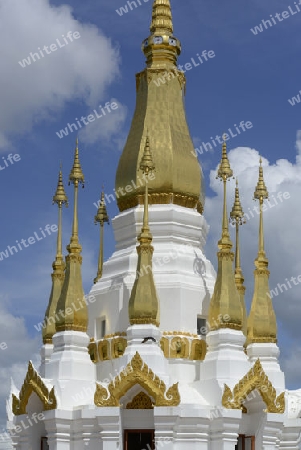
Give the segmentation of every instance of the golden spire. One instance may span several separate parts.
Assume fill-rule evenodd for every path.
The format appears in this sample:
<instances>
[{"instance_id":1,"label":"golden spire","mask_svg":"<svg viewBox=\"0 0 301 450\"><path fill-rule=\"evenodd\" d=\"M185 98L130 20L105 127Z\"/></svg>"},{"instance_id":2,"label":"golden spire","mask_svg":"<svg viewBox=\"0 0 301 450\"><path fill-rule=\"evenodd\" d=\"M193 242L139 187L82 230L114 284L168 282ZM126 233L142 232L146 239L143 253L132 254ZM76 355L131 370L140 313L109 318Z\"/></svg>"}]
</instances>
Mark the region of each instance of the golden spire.
<instances>
[{"instance_id":1,"label":"golden spire","mask_svg":"<svg viewBox=\"0 0 301 450\"><path fill-rule=\"evenodd\" d=\"M260 157L259 178L254 194L254 199L259 200L260 213L259 234L259 244L258 255L255 261L255 267L254 276L255 280L254 287L254 292L252 301L250 314L248 320L248 344L255 343L277 343L277 329L276 318L270 294L269 283L269 279L268 260L265 253L264 246L263 213L263 201L268 198L268 193L263 176L262 160Z\"/></svg>"},{"instance_id":2,"label":"golden spire","mask_svg":"<svg viewBox=\"0 0 301 450\"><path fill-rule=\"evenodd\" d=\"M147 59L147 67L160 67L173 66L176 68L177 59L181 52L181 43L173 34L173 26L170 0L154 0L152 11L152 19L150 29L151 35L143 41L142 49Z\"/></svg>"},{"instance_id":3,"label":"golden spire","mask_svg":"<svg viewBox=\"0 0 301 450\"><path fill-rule=\"evenodd\" d=\"M60 295L64 279L65 264L62 253L62 205L64 204L68 207L68 200L64 189L62 175L62 171L60 170L56 192L53 198L53 205L55 202L58 206L58 223L57 246L56 258L52 265L53 269L52 278L52 287L48 305L45 315L44 323L46 326L42 329L43 344L52 343L52 338L56 331L55 326L55 315L57 303Z\"/></svg>"},{"instance_id":4,"label":"golden spire","mask_svg":"<svg viewBox=\"0 0 301 450\"><path fill-rule=\"evenodd\" d=\"M218 265L217 278L215 284L213 295L210 302L209 309L209 322L211 330L216 330L222 328L230 328L238 330L242 330L243 326L243 313L240 298L235 285L232 262L235 255L231 252L232 244L229 233L226 197L226 188L227 180L233 176L227 155L226 141L224 141L222 148L222 157L218 172L218 176L223 182L224 189L223 212L222 237L218 243L219 250L218 255Z\"/></svg>"},{"instance_id":5,"label":"golden spire","mask_svg":"<svg viewBox=\"0 0 301 450\"><path fill-rule=\"evenodd\" d=\"M159 327L159 303L158 299L152 271L152 260L153 248L151 244L152 240L152 236L150 231L148 219L148 181L146 177L145 182L144 211L143 218L143 225L138 240L140 244L137 248L138 257L136 277L129 301L129 317L131 325L136 324L153 324ZM155 168L152 159L148 138L147 136L143 157L140 164L140 170L147 176L153 172Z\"/></svg>"},{"instance_id":6,"label":"golden spire","mask_svg":"<svg viewBox=\"0 0 301 450\"><path fill-rule=\"evenodd\" d=\"M143 155L146 137L150 136L152 147L152 154L156 163L156 176L150 177L149 182L149 200L151 204L174 204L187 208L195 209L202 215L205 197L203 185L203 175L192 140L186 120L185 107L183 100L185 93L186 79L184 73L176 63L181 51L181 43L173 34L173 29L170 0L154 0L152 10L152 19L149 36L143 41L142 48L146 58L146 68L136 75L136 86L137 96L136 107L128 137L118 165L116 175L115 188L119 210L123 211L144 203L144 181L138 168ZM199 54L193 61L195 66L203 61Z\"/></svg>"},{"instance_id":7,"label":"golden spire","mask_svg":"<svg viewBox=\"0 0 301 450\"><path fill-rule=\"evenodd\" d=\"M95 283L102 277L103 263L103 243L104 223L109 223L109 219L106 208L104 197L104 192L102 192L101 195L101 199L97 214L95 217L95 224L98 223L100 224L100 245L98 263L98 270L96 278L94 279L94 283Z\"/></svg>"},{"instance_id":8,"label":"golden spire","mask_svg":"<svg viewBox=\"0 0 301 450\"><path fill-rule=\"evenodd\" d=\"M74 183L74 210L72 232L70 243L67 247L68 254L66 258L66 270L64 282L59 300L57 305L56 314L57 321L56 324L56 332L70 330L86 332L88 321L87 307L84 298L82 282L81 268L82 258L80 254L82 249L78 239L78 187L80 183L84 183L84 177L79 160L78 143L78 139L76 139L76 146L73 166L69 178L69 184Z\"/></svg>"},{"instance_id":9,"label":"golden spire","mask_svg":"<svg viewBox=\"0 0 301 450\"><path fill-rule=\"evenodd\" d=\"M79 159L78 140L77 137L76 142L75 154L73 166L69 176L69 186L72 182L74 185L75 194L74 205L74 215L73 220L72 235L70 243L71 248L80 249L78 253L82 250L78 240L78 214L77 210L78 206L78 186L81 182L84 187L84 176L81 167Z\"/></svg>"},{"instance_id":10,"label":"golden spire","mask_svg":"<svg viewBox=\"0 0 301 450\"><path fill-rule=\"evenodd\" d=\"M173 27L170 0L155 0L153 4L152 15L152 21L150 29L151 33L156 34L161 34L159 33L168 34L173 34Z\"/></svg>"},{"instance_id":11,"label":"golden spire","mask_svg":"<svg viewBox=\"0 0 301 450\"><path fill-rule=\"evenodd\" d=\"M235 198L233 207L230 213L230 217L232 222L236 227L236 239L235 262L235 281L236 287L240 297L243 314L243 331L246 337L247 335L247 316L245 302L245 292L244 279L240 263L240 254L239 231L239 226L245 223L244 214L241 204L239 194L238 181L236 178Z\"/></svg>"}]
</instances>

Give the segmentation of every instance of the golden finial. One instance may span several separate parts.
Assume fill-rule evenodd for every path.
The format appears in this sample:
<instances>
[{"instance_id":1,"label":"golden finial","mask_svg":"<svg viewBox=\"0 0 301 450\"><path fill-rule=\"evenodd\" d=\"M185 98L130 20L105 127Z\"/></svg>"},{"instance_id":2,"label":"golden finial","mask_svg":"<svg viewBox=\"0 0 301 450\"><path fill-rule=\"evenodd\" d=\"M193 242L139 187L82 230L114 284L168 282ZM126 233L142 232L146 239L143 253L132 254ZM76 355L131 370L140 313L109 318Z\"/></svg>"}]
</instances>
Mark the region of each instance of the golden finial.
<instances>
[{"instance_id":1,"label":"golden finial","mask_svg":"<svg viewBox=\"0 0 301 450\"><path fill-rule=\"evenodd\" d=\"M74 159L73 167L72 168L69 177L69 184L72 183L75 185L80 183L84 184L84 176L81 167L79 159L78 139L77 137L76 139L76 145Z\"/></svg>"},{"instance_id":2,"label":"golden finial","mask_svg":"<svg viewBox=\"0 0 301 450\"><path fill-rule=\"evenodd\" d=\"M57 188L54 196L53 197L53 205L55 202L58 206L58 224L57 247L56 257L53 263L52 283L52 287L47 309L45 315L44 323L46 326L42 329L43 344L52 343L52 338L56 331L55 326L55 315L57 303L60 296L61 291L64 279L65 264L62 253L62 205L68 206L68 200L64 189L62 176L61 165L60 163L60 168Z\"/></svg>"},{"instance_id":3,"label":"golden finial","mask_svg":"<svg viewBox=\"0 0 301 450\"><path fill-rule=\"evenodd\" d=\"M217 178L220 178L223 182L224 189L223 208L223 215L222 236L218 243L219 250L218 255L218 268L216 281L213 294L209 307L209 322L211 330L216 330L222 328L230 328L238 330L242 330L243 324L243 312L239 295L235 285L232 262L235 255L231 252L232 244L229 234L226 195L226 188L227 180L233 176L233 173L228 158L225 137L222 148L222 157L218 172Z\"/></svg>"},{"instance_id":4,"label":"golden finial","mask_svg":"<svg viewBox=\"0 0 301 450\"><path fill-rule=\"evenodd\" d=\"M147 176L154 171L155 167L153 163L152 157L150 149L149 137L147 135L146 140L146 142L143 156L140 163L140 170ZM146 186L147 188L147 184L146 182Z\"/></svg>"},{"instance_id":5,"label":"golden finial","mask_svg":"<svg viewBox=\"0 0 301 450\"><path fill-rule=\"evenodd\" d=\"M227 154L227 147L225 139L225 135L223 135L224 141L222 145L222 156L218 170L217 177L223 181L224 190L223 203L223 217L222 234L222 238L219 242L219 246L222 245L227 247L232 248L232 243L230 239L228 224L227 207L227 203L226 186L227 180L233 177L233 172L230 165Z\"/></svg>"},{"instance_id":6,"label":"golden finial","mask_svg":"<svg viewBox=\"0 0 301 450\"><path fill-rule=\"evenodd\" d=\"M149 139L147 135L146 140L146 142L144 151L143 156L140 163L140 169L145 176L147 177L155 170L155 166L154 166L150 149ZM148 215L148 181L146 177L144 200L145 198L144 207L143 225L141 233L146 233L146 231L149 232Z\"/></svg>"},{"instance_id":7,"label":"golden finial","mask_svg":"<svg viewBox=\"0 0 301 450\"><path fill-rule=\"evenodd\" d=\"M81 252L82 248L78 239L78 184L84 182L84 177L79 160L78 139L76 139L76 145L73 166L68 181L74 184L74 208L72 232L70 243L67 247L68 254L66 258L66 270L64 282L59 300L57 306L57 314L56 331L63 331L70 330L87 332L88 318L87 307L84 298L81 269L82 259Z\"/></svg>"},{"instance_id":8,"label":"golden finial","mask_svg":"<svg viewBox=\"0 0 301 450\"><path fill-rule=\"evenodd\" d=\"M152 8L152 19L150 29L151 35L143 41L142 49L147 59L147 67L161 67L165 69L168 67L173 70L177 70L176 65L177 59L181 52L181 42L173 36L173 26L170 0L154 0Z\"/></svg>"},{"instance_id":9,"label":"golden finial","mask_svg":"<svg viewBox=\"0 0 301 450\"><path fill-rule=\"evenodd\" d=\"M151 33L156 33L173 34L173 27L170 0L155 0L153 4L152 13L152 21L150 29Z\"/></svg>"},{"instance_id":10,"label":"golden finial","mask_svg":"<svg viewBox=\"0 0 301 450\"><path fill-rule=\"evenodd\" d=\"M151 244L152 240L152 236L149 228L148 215L148 180L145 176L145 197L144 204L143 225L138 238L140 244L137 248L138 257L136 278L134 283L129 301L129 317L131 325L136 324L153 324L159 327L159 303L158 299L152 271L152 260L153 248ZM141 160L140 167L144 175L148 176L155 168L152 158L148 137L147 137L143 156Z\"/></svg>"},{"instance_id":11,"label":"golden finial","mask_svg":"<svg viewBox=\"0 0 301 450\"><path fill-rule=\"evenodd\" d=\"M239 230L239 226L246 223L243 210L241 204L240 200L238 184L238 180L236 178L235 198L233 207L230 213L230 219L232 224L236 226L236 238L235 261L235 272L234 272L236 288L237 288L240 297L243 314L243 332L247 337L247 316L245 302L245 292L244 279L241 267L240 260L240 253Z\"/></svg>"},{"instance_id":12,"label":"golden finial","mask_svg":"<svg viewBox=\"0 0 301 450\"><path fill-rule=\"evenodd\" d=\"M56 191L54 196L53 197L53 204L57 203L59 210L59 221L57 240L57 259L59 258L61 262L62 258L62 206L64 203L67 208L68 204L68 199L64 188L62 176L61 164L60 163L60 167L58 183Z\"/></svg>"},{"instance_id":13,"label":"golden finial","mask_svg":"<svg viewBox=\"0 0 301 450\"><path fill-rule=\"evenodd\" d=\"M73 220L72 235L70 243L74 248L78 248L78 253L82 252L81 251L81 247L78 242L78 211L77 213L78 205L78 185L81 184L84 188L84 176L81 167L79 158L78 139L76 137L76 146L75 150L73 166L70 173L69 178L69 185L74 183L74 191L75 195L74 202L74 209Z\"/></svg>"},{"instance_id":14,"label":"golden finial","mask_svg":"<svg viewBox=\"0 0 301 450\"><path fill-rule=\"evenodd\" d=\"M241 204L240 200L238 184L238 180L236 179L235 197L233 207L230 213L230 219L233 225L236 225L236 241L235 264L235 269L241 270L240 263L239 239L239 231L238 233L239 226L245 223L244 213Z\"/></svg>"},{"instance_id":15,"label":"golden finial","mask_svg":"<svg viewBox=\"0 0 301 450\"><path fill-rule=\"evenodd\" d=\"M254 194L254 199L259 201L259 211L260 215L259 230L259 244L258 255L255 261L255 267L254 276L255 280L253 297L251 305L251 309L248 321L248 344L255 343L277 343L277 326L275 313L270 295L269 280L268 260L265 253L264 244L263 213L263 206L264 200L268 198L268 192L264 180L263 173L262 160L260 157L259 175L258 182Z\"/></svg>"},{"instance_id":16,"label":"golden finial","mask_svg":"<svg viewBox=\"0 0 301 450\"><path fill-rule=\"evenodd\" d=\"M230 166L227 153L227 146L225 138L226 138L225 133L223 136L222 152L222 156L219 167L218 172L217 178L219 178L223 181L226 181L232 177L233 177L233 172Z\"/></svg>"},{"instance_id":17,"label":"golden finial","mask_svg":"<svg viewBox=\"0 0 301 450\"><path fill-rule=\"evenodd\" d=\"M64 189L62 176L61 163L60 166L59 176L57 188L54 196L53 197L53 204L56 203L60 208L64 203L67 207L68 205L68 200Z\"/></svg>"},{"instance_id":18,"label":"golden finial","mask_svg":"<svg viewBox=\"0 0 301 450\"><path fill-rule=\"evenodd\" d=\"M259 252L263 253L263 255L265 255L264 250L264 243L263 222L263 216L262 212L263 203L265 199L268 199L268 192L264 181L263 174L262 159L260 156L259 177L258 181L254 194L254 200L259 200L260 212L260 218L259 239Z\"/></svg>"},{"instance_id":19,"label":"golden finial","mask_svg":"<svg viewBox=\"0 0 301 450\"><path fill-rule=\"evenodd\" d=\"M108 216L105 203L104 193L102 190L101 197L101 198L98 210L96 215L94 219L95 220L95 224L99 223L100 225L100 245L98 261L98 268L97 275L94 280L94 284L102 277L103 263L103 241L104 227L104 223L109 223L109 216Z\"/></svg>"},{"instance_id":20,"label":"golden finial","mask_svg":"<svg viewBox=\"0 0 301 450\"><path fill-rule=\"evenodd\" d=\"M260 203L263 203L263 200L268 198L268 192L265 184L263 175L262 158L260 157L259 176L258 182L254 193L254 199L258 199Z\"/></svg>"}]
</instances>

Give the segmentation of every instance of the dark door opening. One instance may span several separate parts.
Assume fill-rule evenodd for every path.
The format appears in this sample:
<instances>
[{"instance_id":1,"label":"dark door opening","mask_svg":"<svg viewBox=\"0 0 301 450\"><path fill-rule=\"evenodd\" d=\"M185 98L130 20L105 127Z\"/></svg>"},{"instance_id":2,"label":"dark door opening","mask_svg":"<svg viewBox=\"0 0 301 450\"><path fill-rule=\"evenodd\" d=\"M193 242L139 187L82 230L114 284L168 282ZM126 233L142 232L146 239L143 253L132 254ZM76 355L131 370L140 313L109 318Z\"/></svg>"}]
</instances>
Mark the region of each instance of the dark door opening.
<instances>
[{"instance_id":1,"label":"dark door opening","mask_svg":"<svg viewBox=\"0 0 301 450\"><path fill-rule=\"evenodd\" d=\"M255 450L255 438L256 437L252 436L239 435L238 441L235 447L235 450Z\"/></svg>"},{"instance_id":2,"label":"dark door opening","mask_svg":"<svg viewBox=\"0 0 301 450\"><path fill-rule=\"evenodd\" d=\"M47 437L41 437L41 450L49 450L48 440Z\"/></svg>"},{"instance_id":3,"label":"dark door opening","mask_svg":"<svg viewBox=\"0 0 301 450\"><path fill-rule=\"evenodd\" d=\"M154 441L154 430L125 430L124 434L125 446L125 450L155 450Z\"/></svg>"}]
</instances>

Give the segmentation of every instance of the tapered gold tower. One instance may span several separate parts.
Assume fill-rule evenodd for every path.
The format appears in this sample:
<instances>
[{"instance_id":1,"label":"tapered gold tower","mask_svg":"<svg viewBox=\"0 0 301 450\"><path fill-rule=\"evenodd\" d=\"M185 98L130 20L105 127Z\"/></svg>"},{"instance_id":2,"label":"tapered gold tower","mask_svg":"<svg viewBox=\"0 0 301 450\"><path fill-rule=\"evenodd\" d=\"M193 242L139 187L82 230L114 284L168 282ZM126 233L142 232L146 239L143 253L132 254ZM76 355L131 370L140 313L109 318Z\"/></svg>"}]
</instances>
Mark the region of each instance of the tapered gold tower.
<instances>
[{"instance_id":1,"label":"tapered gold tower","mask_svg":"<svg viewBox=\"0 0 301 450\"><path fill-rule=\"evenodd\" d=\"M259 178L254 194L254 199L259 200L260 211L259 234L259 246L258 255L255 261L255 267L254 276L255 280L254 287L254 292L252 301L250 314L248 320L248 344L255 343L277 343L277 329L276 318L272 302L270 295L268 261L265 251L264 246L263 209L263 201L268 198L268 192L264 181L263 174L262 161L260 157Z\"/></svg>"},{"instance_id":2,"label":"tapered gold tower","mask_svg":"<svg viewBox=\"0 0 301 450\"><path fill-rule=\"evenodd\" d=\"M230 328L238 330L242 330L243 326L243 312L239 295L236 288L232 263L234 258L233 252L231 252L232 244L229 233L226 197L226 188L227 180L231 178L233 174L228 158L227 153L226 142L224 142L222 148L222 157L218 172L218 176L223 182L224 189L223 210L222 236L218 244L219 250L218 255L218 270L213 295L210 302L209 309L209 318L210 330L216 330L222 328Z\"/></svg>"},{"instance_id":3,"label":"tapered gold tower","mask_svg":"<svg viewBox=\"0 0 301 450\"><path fill-rule=\"evenodd\" d=\"M94 280L94 284L102 277L103 265L103 249L104 227L104 223L109 223L109 217L107 213L104 196L104 192L101 193L101 198L99 207L96 215L94 219L95 220L95 224L99 223L100 225L100 244L98 262L98 268L97 275Z\"/></svg>"},{"instance_id":4,"label":"tapered gold tower","mask_svg":"<svg viewBox=\"0 0 301 450\"><path fill-rule=\"evenodd\" d=\"M57 304L59 299L65 275L65 264L62 252L62 205L68 206L68 200L64 189L62 175L62 171L60 170L56 192L53 198L53 205L55 202L58 206L58 224L57 247L56 258L52 265L53 269L52 278L52 287L48 305L45 315L44 323L46 325L42 332L43 342L45 344L52 344L52 338L56 331L55 324L55 316Z\"/></svg>"},{"instance_id":5,"label":"tapered gold tower","mask_svg":"<svg viewBox=\"0 0 301 450\"><path fill-rule=\"evenodd\" d=\"M84 183L84 177L79 160L78 139L77 139L73 166L69 178L69 183L74 184L74 211L72 233L70 243L67 247L68 254L66 258L66 270L64 282L56 310L57 321L56 322L56 332L69 330L86 332L88 323L87 307L84 298L84 293L82 283L81 267L82 261L81 251L82 249L78 239L78 190L79 184Z\"/></svg>"},{"instance_id":6,"label":"tapered gold tower","mask_svg":"<svg viewBox=\"0 0 301 450\"><path fill-rule=\"evenodd\" d=\"M148 138L147 137L143 157L140 164L141 171L146 175L144 203L143 225L138 240L140 244L137 248L138 258L136 278L134 283L129 301L129 317L131 325L138 324L153 324L159 327L159 302L153 277L152 268L152 256L154 248L151 244L152 240L152 235L149 228L148 209L148 183L147 176L155 170L153 162Z\"/></svg>"},{"instance_id":7,"label":"tapered gold tower","mask_svg":"<svg viewBox=\"0 0 301 450\"><path fill-rule=\"evenodd\" d=\"M172 68L172 65L176 64L177 58L181 52L181 45L179 40L174 37L173 32L173 26L171 8L169 0L155 0L153 4L152 15L152 20L150 28L151 34L148 39L143 42L142 49L147 59L147 65L150 67L161 67L164 60L166 67Z\"/></svg>"},{"instance_id":8,"label":"tapered gold tower","mask_svg":"<svg viewBox=\"0 0 301 450\"><path fill-rule=\"evenodd\" d=\"M171 11L170 0L155 0L153 5L152 16L152 21L150 29L151 33L163 33L172 34L173 32L172 14Z\"/></svg>"},{"instance_id":9,"label":"tapered gold tower","mask_svg":"<svg viewBox=\"0 0 301 450\"><path fill-rule=\"evenodd\" d=\"M240 258L240 249L239 230L239 226L245 223L244 214L241 204L240 200L238 184L238 180L236 180L235 197L234 203L230 216L232 223L236 228L236 237L235 260L235 269L234 273L235 279L235 284L240 297L243 314L243 331L245 336L247 336L247 316L245 302L245 292L244 279L241 267Z\"/></svg>"},{"instance_id":10,"label":"tapered gold tower","mask_svg":"<svg viewBox=\"0 0 301 450\"><path fill-rule=\"evenodd\" d=\"M117 200L120 211L126 210L144 202L144 184L141 180L138 169L144 150L144 146L147 135L151 138L152 154L156 163L156 175L149 182L149 204L174 204L189 208L195 208L202 214L204 201L203 175L195 153L194 147L187 124L183 100L186 83L185 74L177 68L177 59L181 52L181 42L174 36L170 0L154 0L152 10L152 19L149 36L142 42L142 49L146 58L146 68L136 75L136 82L137 98L135 111L127 141L120 159L116 175L115 189L117 193L134 183L134 189L127 191L125 195L119 195Z\"/></svg>"}]
</instances>

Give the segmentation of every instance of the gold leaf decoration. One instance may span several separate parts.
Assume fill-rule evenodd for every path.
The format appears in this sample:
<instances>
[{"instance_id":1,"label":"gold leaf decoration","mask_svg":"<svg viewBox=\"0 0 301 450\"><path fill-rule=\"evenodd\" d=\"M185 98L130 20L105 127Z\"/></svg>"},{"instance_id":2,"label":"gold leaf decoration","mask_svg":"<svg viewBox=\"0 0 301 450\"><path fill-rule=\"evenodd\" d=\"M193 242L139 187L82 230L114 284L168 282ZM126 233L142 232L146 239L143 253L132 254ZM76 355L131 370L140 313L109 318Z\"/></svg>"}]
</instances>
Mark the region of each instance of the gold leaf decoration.
<instances>
[{"instance_id":1,"label":"gold leaf decoration","mask_svg":"<svg viewBox=\"0 0 301 450\"><path fill-rule=\"evenodd\" d=\"M197 360L199 361L204 360L207 352L207 345L205 339L199 339L197 335L179 331L175 331L171 332L164 332L164 336L160 339L160 345L165 357L174 359L179 358L184 359ZM197 338L193 337L197 336Z\"/></svg>"},{"instance_id":2,"label":"gold leaf decoration","mask_svg":"<svg viewBox=\"0 0 301 450\"><path fill-rule=\"evenodd\" d=\"M133 400L126 405L126 409L153 409L153 404L151 399L148 395L143 392L139 392L133 399Z\"/></svg>"},{"instance_id":3,"label":"gold leaf decoration","mask_svg":"<svg viewBox=\"0 0 301 450\"><path fill-rule=\"evenodd\" d=\"M88 347L88 351L90 356L91 361L95 363L96 362L98 362L97 346L96 342L92 341L91 341Z\"/></svg>"},{"instance_id":4,"label":"gold leaf decoration","mask_svg":"<svg viewBox=\"0 0 301 450\"><path fill-rule=\"evenodd\" d=\"M256 389L261 396L267 407L265 412L283 414L285 410L285 393L283 392L278 397L275 389L265 373L259 360L259 358L250 370L234 388L233 391L226 385L225 386L222 398L222 404L225 408L232 409L240 409L246 412L246 409L243 404L250 393Z\"/></svg>"},{"instance_id":5,"label":"gold leaf decoration","mask_svg":"<svg viewBox=\"0 0 301 450\"><path fill-rule=\"evenodd\" d=\"M222 398L222 405L227 408L230 409L233 401L233 394L231 390L227 384L225 384L224 389L223 395Z\"/></svg>"},{"instance_id":6,"label":"gold leaf decoration","mask_svg":"<svg viewBox=\"0 0 301 450\"><path fill-rule=\"evenodd\" d=\"M178 389L178 383L173 385L166 391L166 385L143 361L138 352L135 355L120 374L115 377L115 379L110 382L107 388L97 383L94 398L95 405L99 407L114 406L120 406L120 400L134 385L138 384L147 391L147 392L155 401L154 406L178 406L180 403L180 395Z\"/></svg>"},{"instance_id":7,"label":"gold leaf decoration","mask_svg":"<svg viewBox=\"0 0 301 450\"><path fill-rule=\"evenodd\" d=\"M123 355L125 350L127 346L127 340L123 338L119 337L117 338L112 340L111 343L111 352L112 358L118 358Z\"/></svg>"},{"instance_id":8,"label":"gold leaf decoration","mask_svg":"<svg viewBox=\"0 0 301 450\"><path fill-rule=\"evenodd\" d=\"M192 342L192 348L190 358L193 360L200 360L200 361L204 360L207 352L207 345L205 340L203 339L194 339Z\"/></svg>"},{"instance_id":9,"label":"gold leaf decoration","mask_svg":"<svg viewBox=\"0 0 301 450\"><path fill-rule=\"evenodd\" d=\"M19 394L19 398L13 394L12 397L12 407L14 415L19 415L26 414L26 409L30 396L34 391L40 399L43 404L45 410L49 410L56 409L57 405L57 401L55 396L54 389L49 390L42 379L38 373L34 368L31 361L29 361L27 373L23 384Z\"/></svg>"},{"instance_id":10,"label":"gold leaf decoration","mask_svg":"<svg viewBox=\"0 0 301 450\"><path fill-rule=\"evenodd\" d=\"M197 197L193 197L187 194L187 195L180 194L174 193L160 192L154 193L149 193L149 204L167 204L171 203L189 208L197 208L197 210L201 215L203 212L203 206ZM143 204L144 199L142 195L137 194L133 194L123 198L118 198L117 202L119 209L121 212L127 209L135 207L139 204Z\"/></svg>"}]
</instances>

